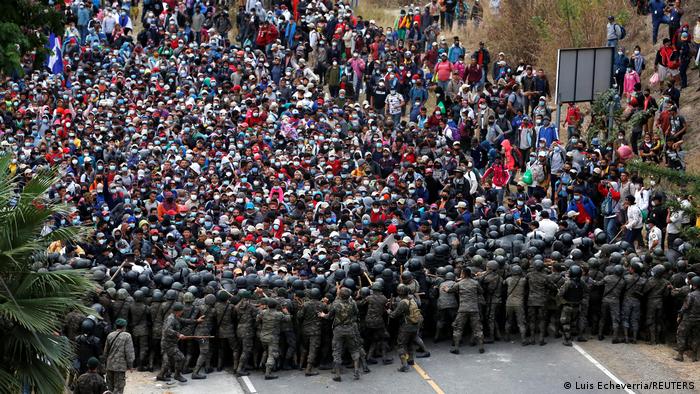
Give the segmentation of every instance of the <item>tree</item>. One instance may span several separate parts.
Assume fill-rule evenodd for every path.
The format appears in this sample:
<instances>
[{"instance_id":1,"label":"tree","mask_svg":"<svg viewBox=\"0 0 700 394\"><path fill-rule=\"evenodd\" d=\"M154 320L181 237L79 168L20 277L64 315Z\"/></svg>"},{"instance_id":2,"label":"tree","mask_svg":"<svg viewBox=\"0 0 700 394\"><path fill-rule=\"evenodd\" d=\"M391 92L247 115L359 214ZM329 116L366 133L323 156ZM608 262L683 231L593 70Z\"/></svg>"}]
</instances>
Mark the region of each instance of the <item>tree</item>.
<instances>
[{"instance_id":1,"label":"tree","mask_svg":"<svg viewBox=\"0 0 700 394\"><path fill-rule=\"evenodd\" d=\"M624 165L631 170L640 174L641 176L648 177L652 176L659 181L668 197L666 200L666 205L669 209L677 211L682 211L694 219L700 212L700 176L684 171L679 171L658 165L654 163L644 162L638 159L634 159ZM682 238L688 242L691 248L683 252L689 264L695 264L700 263L700 229L696 226L691 226L682 231ZM682 206L674 197L684 197L687 194L690 198L691 206L687 207Z\"/></svg>"},{"instance_id":2,"label":"tree","mask_svg":"<svg viewBox=\"0 0 700 394\"><path fill-rule=\"evenodd\" d=\"M44 235L43 229L46 222L55 215L66 213L69 207L65 204L52 202L46 198L48 189L60 179L55 170L41 170L22 187L19 177L10 172L12 155L4 154L0 159L0 332L4 333L0 344L0 387L2 392L20 392L21 387L31 387L35 393L63 393L67 373L71 367L73 356L73 349L68 339L60 336L62 317L72 310L79 309L87 312L80 299L93 287L92 282L79 270L47 271L47 247L52 242L60 240L66 242L76 241L85 235L85 227L64 227Z\"/></svg>"},{"instance_id":3,"label":"tree","mask_svg":"<svg viewBox=\"0 0 700 394\"><path fill-rule=\"evenodd\" d=\"M23 72L21 59L27 54L35 53L34 62L35 67L41 66L48 52L45 47L48 39L46 33L50 31L58 35L63 35L65 19L63 14L55 8L48 6L46 2L39 0L2 0L0 4L0 72L10 75L15 73L22 74ZM62 5L60 1L56 3Z\"/></svg>"}]
</instances>

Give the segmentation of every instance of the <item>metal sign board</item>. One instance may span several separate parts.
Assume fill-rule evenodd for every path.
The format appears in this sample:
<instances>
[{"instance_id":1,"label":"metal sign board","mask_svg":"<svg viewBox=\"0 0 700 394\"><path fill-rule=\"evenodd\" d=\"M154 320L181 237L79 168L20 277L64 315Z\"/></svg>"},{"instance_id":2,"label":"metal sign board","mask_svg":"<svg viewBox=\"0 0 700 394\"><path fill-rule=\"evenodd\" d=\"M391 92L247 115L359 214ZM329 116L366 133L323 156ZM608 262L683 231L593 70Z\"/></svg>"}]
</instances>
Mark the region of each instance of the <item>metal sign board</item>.
<instances>
[{"instance_id":1,"label":"metal sign board","mask_svg":"<svg viewBox=\"0 0 700 394\"><path fill-rule=\"evenodd\" d=\"M600 47L598 48L581 48L559 49L558 54L558 61L556 91L555 97L558 104L570 102L580 102L593 101L598 94L604 92L612 87L614 56L614 47Z\"/></svg>"}]
</instances>

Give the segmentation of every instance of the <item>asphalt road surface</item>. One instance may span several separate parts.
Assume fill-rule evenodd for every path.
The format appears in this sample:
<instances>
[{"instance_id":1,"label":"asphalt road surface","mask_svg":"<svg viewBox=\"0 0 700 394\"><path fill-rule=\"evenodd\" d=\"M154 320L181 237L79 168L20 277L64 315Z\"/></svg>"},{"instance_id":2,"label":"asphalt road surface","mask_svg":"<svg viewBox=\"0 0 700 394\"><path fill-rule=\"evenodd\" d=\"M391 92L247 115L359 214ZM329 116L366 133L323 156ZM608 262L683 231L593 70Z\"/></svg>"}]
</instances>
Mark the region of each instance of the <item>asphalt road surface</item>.
<instances>
[{"instance_id":1,"label":"asphalt road surface","mask_svg":"<svg viewBox=\"0 0 700 394\"><path fill-rule=\"evenodd\" d=\"M285 392L311 394L318 393L360 393L364 392L401 393L510 393L563 393L567 392L586 393L625 393L622 389L599 389L598 384L615 384L617 377L594 359L579 347L564 347L559 340L553 341L545 346L531 346L523 347L518 343L503 343L487 344L485 354L479 354L477 348L463 345L459 355L449 354L449 345L445 342L435 345L428 343L432 357L416 359L416 366L408 373L397 372L398 359L395 355L395 364L370 366L371 373L362 375L359 381L352 380L352 370L344 369L341 382L333 382L331 371L322 371L318 376L306 377L299 371L279 371L279 379L266 381L261 373L255 371L246 379L239 379L243 388L250 393L274 393ZM604 369L613 376L606 375Z\"/></svg>"}]
</instances>

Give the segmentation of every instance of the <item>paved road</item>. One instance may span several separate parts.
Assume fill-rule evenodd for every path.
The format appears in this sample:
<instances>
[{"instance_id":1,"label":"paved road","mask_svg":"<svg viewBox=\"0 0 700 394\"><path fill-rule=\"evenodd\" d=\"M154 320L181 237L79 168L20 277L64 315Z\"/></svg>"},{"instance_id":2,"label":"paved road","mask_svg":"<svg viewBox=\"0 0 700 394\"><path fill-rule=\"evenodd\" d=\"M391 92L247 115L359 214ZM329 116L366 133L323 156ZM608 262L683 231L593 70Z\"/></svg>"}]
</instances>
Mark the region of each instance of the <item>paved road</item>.
<instances>
[{"instance_id":1,"label":"paved road","mask_svg":"<svg viewBox=\"0 0 700 394\"><path fill-rule=\"evenodd\" d=\"M417 360L418 366L408 373L398 373L396 363L388 366L373 365L371 374L363 375L360 381L353 381L351 371L345 369L341 383L332 381L330 371L322 371L318 376L307 378L299 371L279 372L280 379L265 382L261 373L254 373L249 378L256 393L290 392L307 394L341 392L426 393L464 393L468 392L487 393L562 393L568 391L563 387L567 381L573 384L593 383L594 389L567 390L578 393L604 392L609 393L624 393L624 390L597 390L597 382L610 382L611 378L574 348L562 346L559 341L542 347L536 346L521 347L519 343L497 343L486 347L486 353L478 354L476 347L462 346L460 355L451 354L446 343L431 346L432 357Z\"/></svg>"},{"instance_id":2,"label":"paved road","mask_svg":"<svg viewBox=\"0 0 700 394\"><path fill-rule=\"evenodd\" d=\"M191 380L189 375L185 375L189 380L185 383L178 383L173 380L168 384L155 380L155 373L147 372L134 372L127 375L127 384L125 390L125 394L202 394L206 393L221 394L244 394L245 392L241 387L233 374L229 372L215 372L208 375L207 379L201 380Z\"/></svg>"}]
</instances>

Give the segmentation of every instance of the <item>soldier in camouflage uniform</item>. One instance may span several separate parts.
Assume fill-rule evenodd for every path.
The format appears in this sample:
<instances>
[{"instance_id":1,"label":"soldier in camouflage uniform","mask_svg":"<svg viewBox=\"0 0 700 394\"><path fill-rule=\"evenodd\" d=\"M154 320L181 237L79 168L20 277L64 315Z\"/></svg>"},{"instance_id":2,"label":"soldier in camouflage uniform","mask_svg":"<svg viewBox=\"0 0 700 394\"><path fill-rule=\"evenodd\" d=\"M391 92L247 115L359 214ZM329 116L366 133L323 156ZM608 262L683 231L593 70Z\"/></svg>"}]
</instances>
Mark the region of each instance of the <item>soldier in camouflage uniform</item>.
<instances>
[{"instance_id":1,"label":"soldier in camouflage uniform","mask_svg":"<svg viewBox=\"0 0 700 394\"><path fill-rule=\"evenodd\" d=\"M281 311L278 310L278 303L276 299L272 298L266 298L267 308L257 316L257 320L261 327L260 332L260 339L267 354L265 365L265 380L275 379L279 376L272 375L272 371L276 363L279 356L279 344L281 327L284 322L289 322L291 318L286 308Z\"/></svg>"},{"instance_id":2,"label":"soldier in camouflage uniform","mask_svg":"<svg viewBox=\"0 0 700 394\"><path fill-rule=\"evenodd\" d=\"M78 377L75 383L75 387L73 390L73 394L101 394L108 390L107 386L104 379L97 371L99 364L99 360L92 356L87 362L87 371Z\"/></svg>"},{"instance_id":3,"label":"soldier in camouflage uniform","mask_svg":"<svg viewBox=\"0 0 700 394\"><path fill-rule=\"evenodd\" d=\"M601 282L595 282L595 285L604 285L604 289L602 306L602 317L599 327L598 336L599 341L604 339L603 332L606 320L610 318L614 337L612 343L618 343L621 341L619 336L620 314L620 303L625 284L623 276L624 268L620 265L616 265L613 269L613 274L605 276Z\"/></svg>"},{"instance_id":4,"label":"soldier in camouflage uniform","mask_svg":"<svg viewBox=\"0 0 700 394\"><path fill-rule=\"evenodd\" d=\"M117 319L128 319L129 306L127 300L129 294L126 289L119 289L116 294L116 299L112 301L111 312L111 321L116 322Z\"/></svg>"},{"instance_id":5,"label":"soldier in camouflage uniform","mask_svg":"<svg viewBox=\"0 0 700 394\"><path fill-rule=\"evenodd\" d=\"M454 293L450 293L449 290L455 282L455 275L451 272L447 272L445 275L444 280L437 284L438 295L437 298L437 308L436 325L434 337L434 341L436 342L440 340L444 329L450 327L454 321L457 313L458 301Z\"/></svg>"},{"instance_id":6,"label":"soldier in camouflage uniform","mask_svg":"<svg viewBox=\"0 0 700 394\"><path fill-rule=\"evenodd\" d=\"M624 276L625 286L625 291L623 300L622 323L624 334L624 339L625 343L636 343L638 337L642 290L646 281L641 275L643 268L641 263L636 262L631 264L628 274Z\"/></svg>"},{"instance_id":7,"label":"soldier in camouflage uniform","mask_svg":"<svg viewBox=\"0 0 700 394\"><path fill-rule=\"evenodd\" d=\"M236 332L237 336L240 341L240 357L237 363L238 368L236 372L240 377L250 374L246 369L248 361L252 355L254 347L255 333L255 324L258 313L257 309L251 298L252 294L247 290L243 289L238 294L241 299L235 306L235 312L238 324L236 328Z\"/></svg>"},{"instance_id":8,"label":"soldier in camouflage uniform","mask_svg":"<svg viewBox=\"0 0 700 394\"><path fill-rule=\"evenodd\" d=\"M565 279L562 273L564 267L559 263L552 264L552 271L548 276L550 282L554 285L557 290L553 291L552 296L548 297L546 307L547 307L548 321L548 329L553 336L559 338L561 310L558 300L557 293L565 281Z\"/></svg>"},{"instance_id":9,"label":"soldier in camouflage uniform","mask_svg":"<svg viewBox=\"0 0 700 394\"><path fill-rule=\"evenodd\" d=\"M204 298L204 304L199 306L197 310L198 323L196 324L193 335L205 337L210 336L216 323L216 314L215 309L216 297L212 294L207 294ZM211 373L210 360L211 362L210 345L210 339L206 338L199 338L197 341L199 348L199 353L194 370L192 374L192 379L206 379L206 373Z\"/></svg>"},{"instance_id":10,"label":"soldier in camouflage uniform","mask_svg":"<svg viewBox=\"0 0 700 394\"><path fill-rule=\"evenodd\" d=\"M684 361L684 351L690 347L693 336L697 337L700 329L700 276L695 276L691 278L690 283L692 290L686 297L679 313L678 319L679 323L677 331L677 349L678 353L674 359L680 361ZM697 351L693 351L693 361L697 361L698 358Z\"/></svg>"},{"instance_id":11,"label":"soldier in camouflage uniform","mask_svg":"<svg viewBox=\"0 0 700 394\"><path fill-rule=\"evenodd\" d=\"M306 361L306 365L305 376L311 376L319 375L314 368L321 342L322 321L318 314L327 310L326 306L320 301L322 295L319 289L310 289L309 298L305 300L297 316L300 325L301 337L302 357L300 363Z\"/></svg>"},{"instance_id":12,"label":"soldier in camouflage uniform","mask_svg":"<svg viewBox=\"0 0 700 394\"><path fill-rule=\"evenodd\" d=\"M670 292L671 283L663 277L665 270L664 265L658 264L651 269L651 277L647 279L642 289L642 294L647 297L646 318L645 323L649 332L649 341L651 345L656 345L663 326L663 311L664 299Z\"/></svg>"},{"instance_id":13,"label":"soldier in camouflage uniform","mask_svg":"<svg viewBox=\"0 0 700 394\"><path fill-rule=\"evenodd\" d=\"M358 307L361 305L366 307L367 311L364 322L368 337L369 346L367 354L368 356L367 362L371 364L377 364L376 360L373 358L376 351L379 351L384 364L389 364L393 361L385 355L388 348L387 341L389 337L385 322L387 299L382 292L383 288L381 283L376 282L371 285L371 294L358 302Z\"/></svg>"},{"instance_id":14,"label":"soldier in camouflage uniform","mask_svg":"<svg viewBox=\"0 0 700 394\"><path fill-rule=\"evenodd\" d=\"M160 371L156 380L169 381L165 374L170 365L174 371L174 379L180 382L185 382L188 380L182 376L184 357L178 346L178 341L185 336L181 332L183 325L195 324L204 320L203 316L196 320L182 318L184 308L181 303L175 302L172 306L168 308L169 312L163 323L161 338L161 347L163 350L163 359Z\"/></svg>"},{"instance_id":15,"label":"soldier in camouflage uniform","mask_svg":"<svg viewBox=\"0 0 700 394\"><path fill-rule=\"evenodd\" d=\"M215 328L218 358L217 369L220 372L223 368L224 356L225 352L232 352L233 356L234 370L236 370L239 357L238 346L238 341L236 337L234 319L234 308L229 301L230 295L226 290L221 290L216 294L217 302L215 306L215 319L216 323Z\"/></svg>"},{"instance_id":16,"label":"soldier in camouflage uniform","mask_svg":"<svg viewBox=\"0 0 700 394\"><path fill-rule=\"evenodd\" d=\"M476 339L479 346L479 352L484 354L484 341L479 310L479 299L483 292L481 285L472 278L471 268L465 267L461 271L462 279L456 282L449 288L448 292L457 294L459 298L459 306L457 311L457 315L453 324L453 343L450 352L454 354L459 354L459 345L461 341L464 327L467 323L470 324L472 335Z\"/></svg>"},{"instance_id":17,"label":"soldier in camouflage uniform","mask_svg":"<svg viewBox=\"0 0 700 394\"><path fill-rule=\"evenodd\" d=\"M584 270L585 277L584 280L589 286L588 305L588 314L589 318L587 319L592 335L598 332L598 330L601 318L601 309L602 297L604 289L602 286L595 286L594 283L600 281L604 278L604 274L599 270L600 264L597 258L593 257L588 260L588 270Z\"/></svg>"},{"instance_id":18,"label":"soldier in camouflage uniform","mask_svg":"<svg viewBox=\"0 0 700 394\"><path fill-rule=\"evenodd\" d=\"M550 279L544 272L544 263L540 260L536 260L533 264L534 270L530 272L526 275L528 290L527 302L528 308L528 318L531 338L527 341L531 344L535 344L535 335L537 335L539 345L546 345L544 338L546 330L546 305L549 293L553 290L556 290Z\"/></svg>"},{"instance_id":19,"label":"soldier in camouflage uniform","mask_svg":"<svg viewBox=\"0 0 700 394\"><path fill-rule=\"evenodd\" d=\"M174 304L174 299L167 299L163 302L163 294L156 290L153 295L152 302L150 308L152 323L152 340L150 348L149 370L153 370L159 362L167 356L165 352L161 349L162 336L164 318L172 312L172 308ZM168 298L172 298L171 294Z\"/></svg>"},{"instance_id":20,"label":"soldier in camouflage uniform","mask_svg":"<svg viewBox=\"0 0 700 394\"><path fill-rule=\"evenodd\" d=\"M297 347L297 340L293 322L295 313L294 304L288 297L288 292L286 287L278 287L276 290L276 299L280 308L285 308L289 312L291 319L287 322L282 321L282 325L280 328L280 335L285 345L283 359L283 369L288 370L296 367L296 362L295 362Z\"/></svg>"},{"instance_id":21,"label":"soldier in camouflage uniform","mask_svg":"<svg viewBox=\"0 0 700 394\"><path fill-rule=\"evenodd\" d=\"M192 360L197 353L197 341L191 340L181 342L179 345L185 356L185 360L182 372L184 375L192 372L191 366L192 364ZM197 306L203 302L203 299L196 299L193 293L188 292L184 294L182 299L184 308L182 316L186 319L195 319L198 310ZM187 336L194 335L194 325L185 325L182 329L182 333ZM199 304L195 307L195 301Z\"/></svg>"},{"instance_id":22,"label":"soldier in camouflage uniform","mask_svg":"<svg viewBox=\"0 0 700 394\"><path fill-rule=\"evenodd\" d=\"M504 281L507 288L506 309L506 317L505 328L506 340L510 340L511 326L513 319L515 319L519 330L522 346L530 344L526 337L525 295L527 280L523 276L522 268L518 265L511 266L511 276Z\"/></svg>"},{"instance_id":23,"label":"soldier in camouflage uniform","mask_svg":"<svg viewBox=\"0 0 700 394\"><path fill-rule=\"evenodd\" d=\"M390 319L399 319L400 325L397 341L397 351L400 357L401 366L398 370L401 372L409 372L408 360L414 358L410 355L413 353L413 343L423 320L420 310L414 298L409 295L409 288L404 284L400 284L397 288L397 293L400 298L399 302L394 309L389 314Z\"/></svg>"},{"instance_id":24,"label":"soldier in camouflage uniform","mask_svg":"<svg viewBox=\"0 0 700 394\"><path fill-rule=\"evenodd\" d=\"M484 343L493 343L496 337L500 337L500 332L496 320L496 316L497 310L501 303L501 297L503 280L498 270L500 265L495 261L489 261L487 264L487 270L485 275L481 276L479 280L486 302L485 318L487 327L487 334Z\"/></svg>"},{"instance_id":25,"label":"soldier in camouflage uniform","mask_svg":"<svg viewBox=\"0 0 700 394\"><path fill-rule=\"evenodd\" d=\"M136 290L133 296L135 302L129 303L129 314L130 331L134 339L135 344L138 351L138 371L143 371L147 370L149 345L149 322L150 318L149 313L149 307L144 302L145 296L141 290Z\"/></svg>"},{"instance_id":26,"label":"soldier in camouflage uniform","mask_svg":"<svg viewBox=\"0 0 700 394\"><path fill-rule=\"evenodd\" d=\"M569 275L566 279L563 285L559 288L558 295L563 302L560 320L564 338L564 346L572 346L572 324L577 324L579 319L580 305L588 290L587 286L582 280L582 270L580 266L572 265L569 271Z\"/></svg>"},{"instance_id":27,"label":"soldier in camouflage uniform","mask_svg":"<svg viewBox=\"0 0 700 394\"><path fill-rule=\"evenodd\" d=\"M104 354L106 360L105 365L107 379L107 385L113 394L122 394L126 383L126 371L132 369L135 358L133 343L131 335L126 330L127 320L120 318L115 321L116 330L108 335L105 343Z\"/></svg>"},{"instance_id":28,"label":"soldier in camouflage uniform","mask_svg":"<svg viewBox=\"0 0 700 394\"><path fill-rule=\"evenodd\" d=\"M357 305L350 298L352 291L344 287L338 291L338 296L330 308L328 314L322 313L319 316L333 320L333 336L332 340L334 381L341 381L340 371L343 353L346 350L350 353L354 367L354 378L359 380L360 374L360 355L359 342L357 338L356 324L358 317L358 312Z\"/></svg>"}]
</instances>

